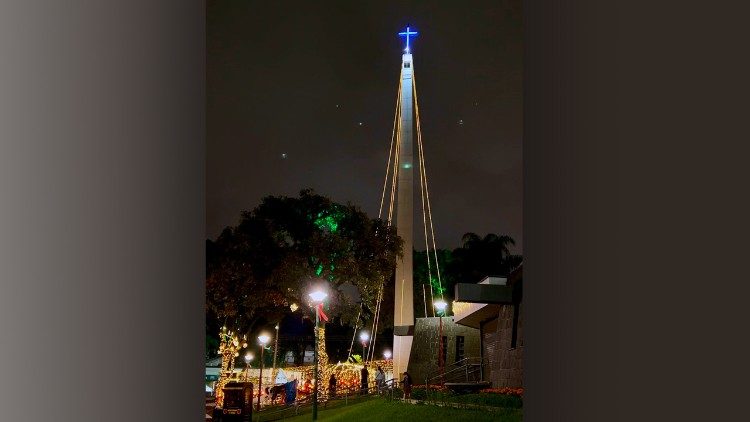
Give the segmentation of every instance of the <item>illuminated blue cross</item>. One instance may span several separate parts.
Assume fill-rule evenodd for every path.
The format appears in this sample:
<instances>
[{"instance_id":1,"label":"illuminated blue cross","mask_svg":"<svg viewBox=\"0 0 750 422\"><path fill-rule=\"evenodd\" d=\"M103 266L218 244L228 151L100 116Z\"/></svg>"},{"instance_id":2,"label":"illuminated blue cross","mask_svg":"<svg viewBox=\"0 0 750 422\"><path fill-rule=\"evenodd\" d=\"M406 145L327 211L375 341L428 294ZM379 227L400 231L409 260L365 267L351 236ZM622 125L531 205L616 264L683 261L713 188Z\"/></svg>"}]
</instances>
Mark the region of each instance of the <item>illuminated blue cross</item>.
<instances>
[{"instance_id":1,"label":"illuminated blue cross","mask_svg":"<svg viewBox=\"0 0 750 422\"><path fill-rule=\"evenodd\" d=\"M411 33L410 28L411 27L407 26L406 30L407 31L398 33L399 36L402 36L406 38L406 47L405 51L408 53L410 51L410 47L409 44L410 36L416 36L418 33L416 31L412 32Z\"/></svg>"}]
</instances>

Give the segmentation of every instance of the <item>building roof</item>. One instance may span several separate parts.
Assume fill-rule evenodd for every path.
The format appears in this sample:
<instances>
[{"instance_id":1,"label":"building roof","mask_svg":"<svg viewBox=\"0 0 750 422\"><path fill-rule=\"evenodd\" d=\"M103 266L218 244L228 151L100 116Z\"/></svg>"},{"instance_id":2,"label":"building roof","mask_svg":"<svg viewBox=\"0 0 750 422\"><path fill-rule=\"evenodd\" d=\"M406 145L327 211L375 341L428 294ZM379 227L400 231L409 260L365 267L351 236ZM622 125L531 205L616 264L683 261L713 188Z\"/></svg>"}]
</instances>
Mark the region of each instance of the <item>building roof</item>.
<instances>
[{"instance_id":1,"label":"building roof","mask_svg":"<svg viewBox=\"0 0 750 422\"><path fill-rule=\"evenodd\" d=\"M481 322L496 316L501 306L520 302L522 287L522 263L506 277L487 276L478 283L458 283L455 287L455 301L453 305L454 321L458 324L476 328L480 328Z\"/></svg>"}]
</instances>

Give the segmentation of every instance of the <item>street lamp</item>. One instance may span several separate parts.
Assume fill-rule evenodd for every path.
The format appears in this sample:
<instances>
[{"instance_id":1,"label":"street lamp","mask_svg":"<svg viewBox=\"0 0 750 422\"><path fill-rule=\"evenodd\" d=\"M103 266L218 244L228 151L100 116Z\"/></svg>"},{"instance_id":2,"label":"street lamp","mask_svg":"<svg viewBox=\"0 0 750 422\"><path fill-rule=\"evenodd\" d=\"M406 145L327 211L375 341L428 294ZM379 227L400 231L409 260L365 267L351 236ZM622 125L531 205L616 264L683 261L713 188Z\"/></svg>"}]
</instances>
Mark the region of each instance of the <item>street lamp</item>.
<instances>
[{"instance_id":1,"label":"street lamp","mask_svg":"<svg viewBox=\"0 0 750 422\"><path fill-rule=\"evenodd\" d=\"M320 290L316 291L309 294L309 295L313 302L319 303L326 299L328 294Z\"/></svg>"},{"instance_id":2,"label":"street lamp","mask_svg":"<svg viewBox=\"0 0 750 422\"><path fill-rule=\"evenodd\" d=\"M445 358L443 348L442 323L442 318L444 314L447 307L447 303L442 299L433 303L438 312L439 318L439 349L438 362L441 379L441 384L443 383L443 379L444 363Z\"/></svg>"},{"instance_id":3,"label":"street lamp","mask_svg":"<svg viewBox=\"0 0 750 422\"><path fill-rule=\"evenodd\" d=\"M249 352L245 354L244 358L246 365L246 371L245 378L245 382L247 382L249 377L249 365L250 363L253 359L253 354Z\"/></svg>"},{"instance_id":4,"label":"street lamp","mask_svg":"<svg viewBox=\"0 0 750 422\"><path fill-rule=\"evenodd\" d=\"M362 344L363 348L363 360L362 358L363 363L366 363L366 359L365 357L366 355L365 350L367 343L369 340L369 335L366 331L362 331L360 335L360 340Z\"/></svg>"},{"instance_id":5,"label":"street lamp","mask_svg":"<svg viewBox=\"0 0 750 422\"><path fill-rule=\"evenodd\" d=\"M325 299L327 295L323 290L317 290L309 294L309 296L315 304L315 329L314 368L314 379L313 402L313 408L312 417L313 421L317 421L318 411L318 391L319 381L318 377L319 367L318 369L319 363L318 351L319 345L318 330L320 315L319 317L318 307Z\"/></svg>"},{"instance_id":6,"label":"street lamp","mask_svg":"<svg viewBox=\"0 0 750 422\"><path fill-rule=\"evenodd\" d=\"M264 334L258 335L258 340L260 347L261 352L260 357L260 368L258 384L258 392L257 411L260 411L261 393L262 395L262 382L263 360L263 353L266 345L270 339L269 335Z\"/></svg>"},{"instance_id":7,"label":"street lamp","mask_svg":"<svg viewBox=\"0 0 750 422\"><path fill-rule=\"evenodd\" d=\"M391 351L387 350L383 353L384 358L387 360L389 360L392 356L392 355Z\"/></svg>"}]
</instances>

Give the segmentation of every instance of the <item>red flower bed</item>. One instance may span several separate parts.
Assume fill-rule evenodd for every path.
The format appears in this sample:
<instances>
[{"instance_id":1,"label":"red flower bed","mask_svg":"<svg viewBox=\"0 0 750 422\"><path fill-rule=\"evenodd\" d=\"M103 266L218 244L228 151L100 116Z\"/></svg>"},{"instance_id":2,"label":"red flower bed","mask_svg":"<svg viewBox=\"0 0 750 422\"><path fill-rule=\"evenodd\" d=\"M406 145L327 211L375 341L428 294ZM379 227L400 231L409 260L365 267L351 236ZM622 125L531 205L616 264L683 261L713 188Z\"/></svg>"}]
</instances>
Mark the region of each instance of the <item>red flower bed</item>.
<instances>
[{"instance_id":1,"label":"red flower bed","mask_svg":"<svg viewBox=\"0 0 750 422\"><path fill-rule=\"evenodd\" d=\"M523 388L517 388L504 387L500 388L490 388L481 390L480 392L485 393L492 393L499 394L514 395L519 397L523 397Z\"/></svg>"},{"instance_id":2,"label":"red flower bed","mask_svg":"<svg viewBox=\"0 0 750 422\"><path fill-rule=\"evenodd\" d=\"M522 397L524 389L520 388L503 387L501 388L491 388L483 389L478 392L485 393L500 394L511 395L515 396ZM428 389L431 391L447 392L451 392L451 390L444 386L436 385L414 385L413 388L415 390L423 390Z\"/></svg>"}]
</instances>

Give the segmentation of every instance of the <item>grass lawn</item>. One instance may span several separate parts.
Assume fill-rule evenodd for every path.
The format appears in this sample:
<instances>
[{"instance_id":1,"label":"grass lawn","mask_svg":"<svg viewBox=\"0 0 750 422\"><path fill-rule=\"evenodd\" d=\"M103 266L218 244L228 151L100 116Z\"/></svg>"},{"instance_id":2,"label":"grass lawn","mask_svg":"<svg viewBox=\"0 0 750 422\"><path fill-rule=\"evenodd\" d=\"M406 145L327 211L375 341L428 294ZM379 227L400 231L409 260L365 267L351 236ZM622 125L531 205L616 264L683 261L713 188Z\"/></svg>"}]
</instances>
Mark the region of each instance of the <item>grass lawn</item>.
<instances>
[{"instance_id":1,"label":"grass lawn","mask_svg":"<svg viewBox=\"0 0 750 422\"><path fill-rule=\"evenodd\" d=\"M523 399L517 396L493 393L480 393L458 394L447 391L430 391L429 394L423 389L413 389L411 397L417 400L424 400L440 402L457 403L462 403L487 406L507 408L523 408ZM403 395L399 389L397 396Z\"/></svg>"},{"instance_id":2,"label":"grass lawn","mask_svg":"<svg viewBox=\"0 0 750 422\"><path fill-rule=\"evenodd\" d=\"M433 400L457 403L465 403L495 407L512 408L522 408L523 404L521 397L507 395L488 393L470 393L472 394L454 395L445 395L434 398L430 397Z\"/></svg>"},{"instance_id":3,"label":"grass lawn","mask_svg":"<svg viewBox=\"0 0 750 422\"><path fill-rule=\"evenodd\" d=\"M326 410L319 410L318 419L322 421L390 421L394 422L403 420L414 421L433 421L440 420L480 422L485 421L516 422L522 422L522 409L505 409L493 412L469 409L457 409L427 405L415 405L388 401L384 399L377 398L362 403ZM296 417L284 419L288 421L311 421L311 413L307 413Z\"/></svg>"}]
</instances>

